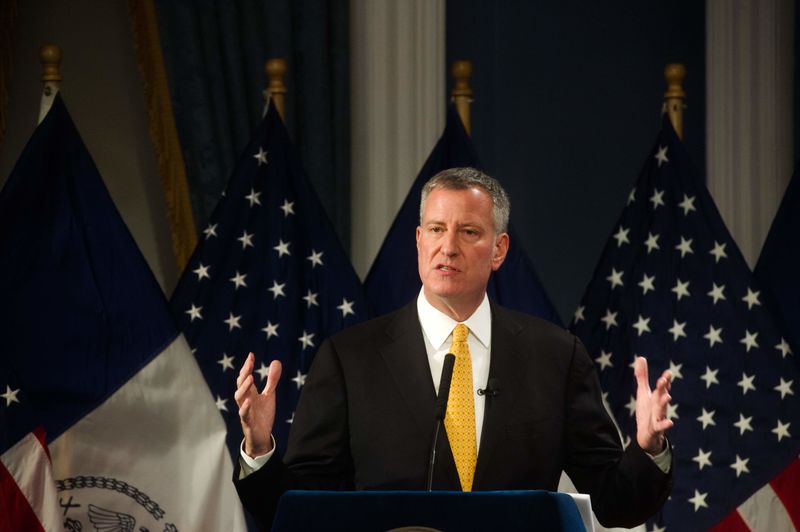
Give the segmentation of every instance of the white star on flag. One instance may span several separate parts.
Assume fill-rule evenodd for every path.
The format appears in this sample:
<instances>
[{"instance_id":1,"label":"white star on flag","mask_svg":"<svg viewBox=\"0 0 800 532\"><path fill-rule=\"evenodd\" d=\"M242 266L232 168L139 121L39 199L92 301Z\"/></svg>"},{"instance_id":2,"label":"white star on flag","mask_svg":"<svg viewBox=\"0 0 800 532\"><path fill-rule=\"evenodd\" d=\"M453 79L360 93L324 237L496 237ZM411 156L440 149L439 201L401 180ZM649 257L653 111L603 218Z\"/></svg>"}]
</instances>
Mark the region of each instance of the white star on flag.
<instances>
[{"instance_id":1,"label":"white star on flag","mask_svg":"<svg viewBox=\"0 0 800 532\"><path fill-rule=\"evenodd\" d=\"M706 366L706 370L705 374L700 377L706 384L706 389L710 388L712 384L719 384L717 377L719 370L717 369L712 370L709 366Z\"/></svg>"},{"instance_id":2,"label":"white star on flag","mask_svg":"<svg viewBox=\"0 0 800 532\"><path fill-rule=\"evenodd\" d=\"M753 383L754 379L755 379L755 375L748 375L743 372L742 375L742 379L736 384L742 388L742 395L746 395L748 391L757 391Z\"/></svg>"},{"instance_id":3,"label":"white star on flag","mask_svg":"<svg viewBox=\"0 0 800 532\"><path fill-rule=\"evenodd\" d=\"M249 233L245 230L240 238L236 239L242 243L242 249L244 250L248 247L254 247L252 239L254 235Z\"/></svg>"},{"instance_id":4,"label":"white star on flag","mask_svg":"<svg viewBox=\"0 0 800 532\"><path fill-rule=\"evenodd\" d=\"M7 384L5 393L0 394L0 396L6 400L6 405L7 407L14 403L20 403L18 397L19 389L11 389Z\"/></svg>"},{"instance_id":5,"label":"white star on flag","mask_svg":"<svg viewBox=\"0 0 800 532\"><path fill-rule=\"evenodd\" d=\"M251 188L250 192L251 193L244 197L250 202L250 207L252 207L256 204L261 205L260 199L259 198L261 194L261 191L257 192L252 188Z\"/></svg>"},{"instance_id":6,"label":"white star on flag","mask_svg":"<svg viewBox=\"0 0 800 532\"><path fill-rule=\"evenodd\" d=\"M747 329L745 332L745 337L739 341L746 346L746 352L749 352L751 348L759 348L757 341L758 332L752 333Z\"/></svg>"},{"instance_id":7,"label":"white star on flag","mask_svg":"<svg viewBox=\"0 0 800 532\"><path fill-rule=\"evenodd\" d=\"M693 254L692 246L693 238L687 239L681 235L681 242L674 247L681 252L681 258L684 258L686 254Z\"/></svg>"},{"instance_id":8,"label":"white star on flag","mask_svg":"<svg viewBox=\"0 0 800 532\"><path fill-rule=\"evenodd\" d=\"M291 379L295 383L298 390L305 384L306 377L307 376L298 370L296 375L295 377Z\"/></svg>"},{"instance_id":9,"label":"white star on flag","mask_svg":"<svg viewBox=\"0 0 800 532\"><path fill-rule=\"evenodd\" d=\"M242 328L239 322L241 318L241 315L234 315L233 313L229 313L229 317L223 322L229 325L229 331L231 331L235 328Z\"/></svg>"},{"instance_id":10,"label":"white star on flag","mask_svg":"<svg viewBox=\"0 0 800 532\"><path fill-rule=\"evenodd\" d=\"M285 283L278 283L275 279L271 288L267 290L273 293L273 300L277 299L280 296L287 296L284 292Z\"/></svg>"},{"instance_id":11,"label":"white star on flag","mask_svg":"<svg viewBox=\"0 0 800 532\"><path fill-rule=\"evenodd\" d=\"M697 462L699 470L702 470L704 467L713 465L710 460L711 451L706 452L701 448L700 448L697 455L693 459L693 461Z\"/></svg>"},{"instance_id":12,"label":"white star on flag","mask_svg":"<svg viewBox=\"0 0 800 532\"><path fill-rule=\"evenodd\" d=\"M265 364L262 361L259 368L255 371L260 377L262 381L266 379L268 377L269 371L269 367Z\"/></svg>"},{"instance_id":13,"label":"white star on flag","mask_svg":"<svg viewBox=\"0 0 800 532\"><path fill-rule=\"evenodd\" d=\"M747 291L747 295L741 299L746 302L748 306L748 310L751 310L753 306L761 305L759 298L760 291L752 291L748 286Z\"/></svg>"},{"instance_id":14,"label":"white star on flag","mask_svg":"<svg viewBox=\"0 0 800 532\"><path fill-rule=\"evenodd\" d=\"M279 257L283 257L285 255L291 255L289 248L290 242L285 242L281 239L279 239L279 243L272 248L277 251Z\"/></svg>"},{"instance_id":15,"label":"white star on flag","mask_svg":"<svg viewBox=\"0 0 800 532\"><path fill-rule=\"evenodd\" d=\"M205 239L207 239L211 237L212 236L217 236L216 229L218 225L217 223L213 223L215 224L210 224L202 231L205 235Z\"/></svg>"},{"instance_id":16,"label":"white star on flag","mask_svg":"<svg viewBox=\"0 0 800 532\"><path fill-rule=\"evenodd\" d=\"M677 278L676 285L670 290L675 293L678 301L680 301L682 297L689 297L690 295L688 288L689 284L689 281L684 282Z\"/></svg>"},{"instance_id":17,"label":"white star on flag","mask_svg":"<svg viewBox=\"0 0 800 532\"><path fill-rule=\"evenodd\" d=\"M656 153L655 157L658 162L658 166L661 167L662 163L665 163L669 161L666 154L667 154L668 146L661 146Z\"/></svg>"},{"instance_id":18,"label":"white star on flag","mask_svg":"<svg viewBox=\"0 0 800 532\"><path fill-rule=\"evenodd\" d=\"M266 334L268 339L274 336L276 337L279 336L277 330L280 324L274 324L270 321L268 321L266 326L262 329Z\"/></svg>"},{"instance_id":19,"label":"white star on flag","mask_svg":"<svg viewBox=\"0 0 800 532\"><path fill-rule=\"evenodd\" d=\"M664 191L659 191L658 189L654 189L653 195L651 196L649 200L653 205L653 210L656 210L658 206L664 206L665 204L663 198Z\"/></svg>"},{"instance_id":20,"label":"white star on flag","mask_svg":"<svg viewBox=\"0 0 800 532\"><path fill-rule=\"evenodd\" d=\"M791 436L788 430L790 425L790 423L783 424L779 419L775 428L770 431L775 434L776 434L777 440L780 441L785 437L788 438Z\"/></svg>"},{"instance_id":21,"label":"white star on flag","mask_svg":"<svg viewBox=\"0 0 800 532\"><path fill-rule=\"evenodd\" d=\"M722 327L716 329L713 325L709 325L709 331L702 337L709 341L709 347L713 347L715 343L722 343L721 332L722 334Z\"/></svg>"},{"instance_id":22,"label":"white star on flag","mask_svg":"<svg viewBox=\"0 0 800 532\"><path fill-rule=\"evenodd\" d=\"M606 314L601 320L606 324L606 330L609 330L613 326L618 326L616 319L618 312L612 312L609 308Z\"/></svg>"},{"instance_id":23,"label":"white star on flag","mask_svg":"<svg viewBox=\"0 0 800 532\"><path fill-rule=\"evenodd\" d=\"M704 408L702 408L702 414L697 419L702 425L703 431L710 425L716 425L713 418L715 411L708 411Z\"/></svg>"},{"instance_id":24,"label":"white star on flag","mask_svg":"<svg viewBox=\"0 0 800 532\"><path fill-rule=\"evenodd\" d=\"M304 349L310 347L314 346L313 340L314 333L310 333L310 334L305 331L304 330L302 336L297 339L302 343Z\"/></svg>"},{"instance_id":25,"label":"white star on flag","mask_svg":"<svg viewBox=\"0 0 800 532\"><path fill-rule=\"evenodd\" d=\"M658 244L659 235L648 232L648 237L644 244L647 248L647 252L648 254L655 249L660 249L660 246Z\"/></svg>"},{"instance_id":26,"label":"white star on flag","mask_svg":"<svg viewBox=\"0 0 800 532\"><path fill-rule=\"evenodd\" d=\"M669 369L672 374L673 382L679 379L683 379L682 371L683 363L676 363L670 359L669 364Z\"/></svg>"},{"instance_id":27,"label":"white star on flag","mask_svg":"<svg viewBox=\"0 0 800 532\"><path fill-rule=\"evenodd\" d=\"M312 268L318 266L322 266L323 262L321 259L323 253L322 251L318 252L312 248L311 255L306 258L312 263Z\"/></svg>"},{"instance_id":28,"label":"white star on flag","mask_svg":"<svg viewBox=\"0 0 800 532\"><path fill-rule=\"evenodd\" d=\"M210 278L209 272L209 266L205 266L201 263L199 263L197 268L191 271L197 275L198 282L204 278Z\"/></svg>"},{"instance_id":29,"label":"white star on flag","mask_svg":"<svg viewBox=\"0 0 800 532\"><path fill-rule=\"evenodd\" d=\"M318 293L313 292L309 289L307 293L302 299L306 301L308 308L312 306L319 306L319 303L317 301Z\"/></svg>"},{"instance_id":30,"label":"white star on flag","mask_svg":"<svg viewBox=\"0 0 800 532\"><path fill-rule=\"evenodd\" d=\"M688 500L694 507L694 511L696 512L702 507L708 508L708 504L706 502L706 498L708 494L707 492L702 493L697 490L695 490L693 497Z\"/></svg>"},{"instance_id":31,"label":"white star on flag","mask_svg":"<svg viewBox=\"0 0 800 532\"><path fill-rule=\"evenodd\" d=\"M245 280L247 274L241 274L236 270L234 277L230 278L230 281L235 284L235 289L239 289L241 287L247 287Z\"/></svg>"},{"instance_id":32,"label":"white star on flag","mask_svg":"<svg viewBox=\"0 0 800 532\"><path fill-rule=\"evenodd\" d=\"M715 283L712 283L712 289L707 295L711 297L714 305L720 300L727 300L723 292L725 287L724 284L719 286Z\"/></svg>"},{"instance_id":33,"label":"white star on flag","mask_svg":"<svg viewBox=\"0 0 800 532\"><path fill-rule=\"evenodd\" d=\"M752 416L746 417L740 413L739 416L739 420L733 424L740 430L740 435L742 435L748 431L753 431L753 426L752 428L751 422L753 418Z\"/></svg>"},{"instance_id":34,"label":"white star on flag","mask_svg":"<svg viewBox=\"0 0 800 532\"><path fill-rule=\"evenodd\" d=\"M233 364L234 358L233 356L229 356L225 353L223 353L222 358L218 362L222 367L223 372L228 369L234 370L235 369Z\"/></svg>"},{"instance_id":35,"label":"white star on flag","mask_svg":"<svg viewBox=\"0 0 800 532\"><path fill-rule=\"evenodd\" d=\"M268 152L261 147L259 147L258 151L253 157L258 160L257 165L259 166L268 164L267 156Z\"/></svg>"},{"instance_id":36,"label":"white star on flag","mask_svg":"<svg viewBox=\"0 0 800 532\"><path fill-rule=\"evenodd\" d=\"M715 257L715 263L719 263L720 259L728 257L725 251L726 243L721 243L714 241L714 247L708 252Z\"/></svg>"},{"instance_id":37,"label":"white star on flag","mask_svg":"<svg viewBox=\"0 0 800 532\"><path fill-rule=\"evenodd\" d=\"M747 466L749 459L743 459L737 454L735 454L736 459L734 463L729 466L736 471L736 475L737 479L742 473L748 473L750 472Z\"/></svg>"},{"instance_id":38,"label":"white star on flag","mask_svg":"<svg viewBox=\"0 0 800 532\"><path fill-rule=\"evenodd\" d=\"M294 202L290 202L286 198L283 203L279 208L283 211L284 215L284 217L288 217L291 214L295 214L294 209L293 211Z\"/></svg>"},{"instance_id":39,"label":"white star on flag","mask_svg":"<svg viewBox=\"0 0 800 532\"><path fill-rule=\"evenodd\" d=\"M655 276L649 276L644 272L642 280L638 284L642 289L643 295L647 294L648 290L653 291L655 290L654 284Z\"/></svg>"},{"instance_id":40,"label":"white star on flag","mask_svg":"<svg viewBox=\"0 0 800 532\"><path fill-rule=\"evenodd\" d=\"M345 298L343 298L342 303L335 308L339 309L342 313L343 318L350 314L355 314L353 307L354 303L353 301L349 301Z\"/></svg>"},{"instance_id":41,"label":"white star on flag","mask_svg":"<svg viewBox=\"0 0 800 532\"><path fill-rule=\"evenodd\" d=\"M228 411L228 409L226 405L227 399L221 397L221 396L217 395L215 403L217 408L221 411Z\"/></svg>"},{"instance_id":42,"label":"white star on flag","mask_svg":"<svg viewBox=\"0 0 800 532\"><path fill-rule=\"evenodd\" d=\"M795 395L791 388L793 382L792 380L786 381L782 377L780 380L780 384L773 388L781 394L781 399L784 399L786 395Z\"/></svg>"},{"instance_id":43,"label":"white star on flag","mask_svg":"<svg viewBox=\"0 0 800 532\"><path fill-rule=\"evenodd\" d=\"M196 306L192 304L190 309L186 311L185 311L190 317L190 321L194 321L196 319L202 319L202 313L201 315L202 306Z\"/></svg>"},{"instance_id":44,"label":"white star on flag","mask_svg":"<svg viewBox=\"0 0 800 532\"><path fill-rule=\"evenodd\" d=\"M594 360L600 365L600 370L606 369L608 367L613 367L613 363L611 361L612 352L601 351L601 355Z\"/></svg>"},{"instance_id":45,"label":"white star on flag","mask_svg":"<svg viewBox=\"0 0 800 532\"><path fill-rule=\"evenodd\" d=\"M673 336L673 341L677 341L681 337L686 337L685 328L687 322L679 322L674 319L672 328L669 329L669 331Z\"/></svg>"},{"instance_id":46,"label":"white star on flag","mask_svg":"<svg viewBox=\"0 0 800 532\"><path fill-rule=\"evenodd\" d=\"M638 336L640 336L645 332L651 332L649 325L651 318L645 318L640 314L638 319L636 323L631 326L638 331Z\"/></svg>"},{"instance_id":47,"label":"white star on flag","mask_svg":"<svg viewBox=\"0 0 800 532\"><path fill-rule=\"evenodd\" d=\"M622 280L622 276L624 272L617 272L616 269L612 268L612 273L606 278L611 284L611 288L613 289L618 286L625 286Z\"/></svg>"},{"instance_id":48,"label":"white star on flag","mask_svg":"<svg viewBox=\"0 0 800 532\"><path fill-rule=\"evenodd\" d=\"M684 216L688 216L688 213L692 211L696 211L696 208L694 206L695 196L691 196L691 197L684 193L683 200L680 204L679 202L679 207L683 209Z\"/></svg>"},{"instance_id":49,"label":"white star on flag","mask_svg":"<svg viewBox=\"0 0 800 532\"><path fill-rule=\"evenodd\" d=\"M617 232L613 237L617 242L618 247L621 247L623 243L630 243L628 236L629 230L624 228L620 226Z\"/></svg>"}]
</instances>

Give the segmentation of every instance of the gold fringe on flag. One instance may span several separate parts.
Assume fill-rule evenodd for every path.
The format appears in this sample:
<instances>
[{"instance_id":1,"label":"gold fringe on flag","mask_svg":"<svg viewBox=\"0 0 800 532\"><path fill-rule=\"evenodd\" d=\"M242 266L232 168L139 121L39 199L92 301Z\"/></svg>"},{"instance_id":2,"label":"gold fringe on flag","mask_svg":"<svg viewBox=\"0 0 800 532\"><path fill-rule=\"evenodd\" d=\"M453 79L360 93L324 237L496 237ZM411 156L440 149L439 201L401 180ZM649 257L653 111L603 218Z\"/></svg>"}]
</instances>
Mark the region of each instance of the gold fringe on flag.
<instances>
[{"instance_id":1,"label":"gold fringe on flag","mask_svg":"<svg viewBox=\"0 0 800 532\"><path fill-rule=\"evenodd\" d=\"M19 8L17 0L11 0L0 3L0 146L4 141L7 124L7 115L10 96L10 85L13 63L13 52L16 43L17 27Z\"/></svg>"},{"instance_id":2,"label":"gold fringe on flag","mask_svg":"<svg viewBox=\"0 0 800 532\"><path fill-rule=\"evenodd\" d=\"M179 271L184 269L196 245L197 239L187 182L184 161L175 123L160 43L154 4L153 0L129 0L129 10L132 22L134 41L138 54L139 67L143 81L150 136L158 159L159 169L171 230L173 249Z\"/></svg>"}]
</instances>

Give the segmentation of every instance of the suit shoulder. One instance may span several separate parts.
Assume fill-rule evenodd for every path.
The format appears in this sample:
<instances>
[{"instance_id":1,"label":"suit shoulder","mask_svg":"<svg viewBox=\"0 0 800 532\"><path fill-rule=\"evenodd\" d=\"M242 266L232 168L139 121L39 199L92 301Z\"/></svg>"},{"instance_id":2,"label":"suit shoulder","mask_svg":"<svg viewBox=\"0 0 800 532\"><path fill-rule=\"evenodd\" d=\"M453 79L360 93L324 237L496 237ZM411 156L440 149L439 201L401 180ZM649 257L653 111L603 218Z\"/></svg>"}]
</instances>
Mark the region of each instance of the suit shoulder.
<instances>
[{"instance_id":1,"label":"suit shoulder","mask_svg":"<svg viewBox=\"0 0 800 532\"><path fill-rule=\"evenodd\" d=\"M535 316L510 309L493 303L492 310L495 318L514 334L518 334L524 338L535 338L537 344L547 344L571 351L578 345L582 345L579 339L568 330L547 320Z\"/></svg>"},{"instance_id":2,"label":"suit shoulder","mask_svg":"<svg viewBox=\"0 0 800 532\"><path fill-rule=\"evenodd\" d=\"M369 344L372 340L379 341L386 341L387 334L391 335L393 331L418 326L418 320L415 306L408 305L395 311L379 316L344 329L333 335L330 339L335 346L363 346Z\"/></svg>"}]
</instances>

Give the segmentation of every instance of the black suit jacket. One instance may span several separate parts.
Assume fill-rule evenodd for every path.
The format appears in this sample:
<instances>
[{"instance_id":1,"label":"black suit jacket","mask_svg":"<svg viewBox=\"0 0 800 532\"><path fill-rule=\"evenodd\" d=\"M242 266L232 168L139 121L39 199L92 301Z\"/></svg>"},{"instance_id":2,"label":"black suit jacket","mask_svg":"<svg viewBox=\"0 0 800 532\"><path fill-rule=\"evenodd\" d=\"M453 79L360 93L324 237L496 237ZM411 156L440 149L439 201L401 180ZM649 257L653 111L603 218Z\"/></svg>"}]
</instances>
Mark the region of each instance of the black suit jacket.
<instances>
[{"instance_id":1,"label":"black suit jacket","mask_svg":"<svg viewBox=\"0 0 800 532\"><path fill-rule=\"evenodd\" d=\"M492 304L492 339L489 377L498 380L500 394L487 398L473 490L539 489L556 490L562 469L566 471L580 492L591 494L593 510L605 526L634 526L659 510L671 490L671 474L664 474L634 442L624 452L615 429L603 406L598 378L584 347L573 335L546 321ZM343 331L326 341L317 353L297 407L285 458L275 455L263 468L240 481L236 470L234 480L243 504L264 526L269 526L278 498L287 489L425 489L428 461L434 430L435 392L415 302L397 311ZM446 436L440 439L433 489L461 490L456 469Z\"/></svg>"}]
</instances>

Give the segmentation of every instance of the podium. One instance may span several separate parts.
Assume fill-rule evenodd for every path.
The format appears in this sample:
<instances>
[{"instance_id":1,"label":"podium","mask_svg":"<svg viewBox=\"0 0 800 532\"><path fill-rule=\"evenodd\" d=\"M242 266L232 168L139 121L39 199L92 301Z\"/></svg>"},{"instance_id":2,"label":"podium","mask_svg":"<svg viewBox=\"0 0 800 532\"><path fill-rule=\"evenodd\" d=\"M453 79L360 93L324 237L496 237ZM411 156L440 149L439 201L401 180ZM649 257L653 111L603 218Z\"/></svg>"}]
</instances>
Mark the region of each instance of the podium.
<instances>
[{"instance_id":1,"label":"podium","mask_svg":"<svg viewBox=\"0 0 800 532\"><path fill-rule=\"evenodd\" d=\"M453 492L447 491L369 491L347 492L323 491L289 491L280 499L273 525L272 531L315 530L383 531L396 529L457 531L484 530L520 531L524 530L582 532L586 531L579 510L569 494L544 491Z\"/></svg>"}]
</instances>

